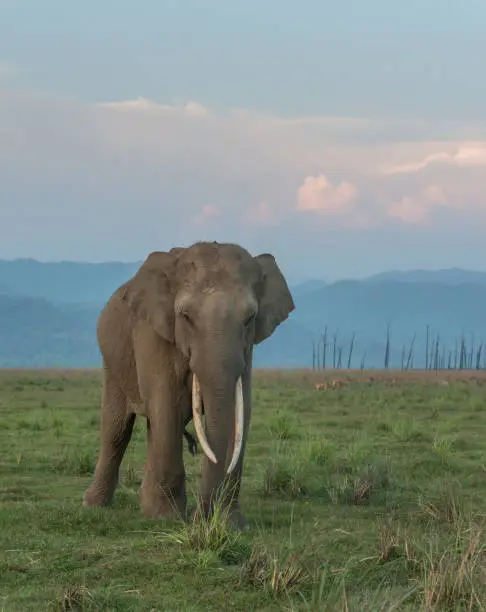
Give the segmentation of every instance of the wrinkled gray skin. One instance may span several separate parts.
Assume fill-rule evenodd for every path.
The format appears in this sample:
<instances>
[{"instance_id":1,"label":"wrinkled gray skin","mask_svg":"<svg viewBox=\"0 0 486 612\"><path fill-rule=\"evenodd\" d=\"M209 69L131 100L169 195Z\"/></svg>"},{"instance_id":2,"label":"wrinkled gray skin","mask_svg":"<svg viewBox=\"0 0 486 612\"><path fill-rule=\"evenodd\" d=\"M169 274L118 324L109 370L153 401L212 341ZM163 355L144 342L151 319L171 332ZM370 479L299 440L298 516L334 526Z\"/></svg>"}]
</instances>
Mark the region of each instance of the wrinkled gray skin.
<instances>
[{"instance_id":1,"label":"wrinkled gray skin","mask_svg":"<svg viewBox=\"0 0 486 612\"><path fill-rule=\"evenodd\" d=\"M232 523L238 529L246 526L238 501L245 450L252 409L251 384L253 346L269 337L294 309L294 303L287 284L272 255L264 254L254 257L236 244L195 243L191 247L151 253L134 277L116 291L100 315L98 326L98 340L103 360L103 383L99 456L92 484L84 494L84 506L105 506L111 503L118 480L119 466L130 439L136 415L147 417L148 450L140 496L142 511L146 516L172 518L186 515L185 474L183 460L183 436L186 423L192 418L192 372L199 378L203 400L206 437L218 461L215 465L204 456L199 494L204 514L210 515L215 494L224 481L234 493L223 501L228 504ZM233 452L235 411L234 407L235 387L238 376L242 377L244 405L244 434L241 455L234 471L227 477L226 472Z\"/></svg>"}]
</instances>

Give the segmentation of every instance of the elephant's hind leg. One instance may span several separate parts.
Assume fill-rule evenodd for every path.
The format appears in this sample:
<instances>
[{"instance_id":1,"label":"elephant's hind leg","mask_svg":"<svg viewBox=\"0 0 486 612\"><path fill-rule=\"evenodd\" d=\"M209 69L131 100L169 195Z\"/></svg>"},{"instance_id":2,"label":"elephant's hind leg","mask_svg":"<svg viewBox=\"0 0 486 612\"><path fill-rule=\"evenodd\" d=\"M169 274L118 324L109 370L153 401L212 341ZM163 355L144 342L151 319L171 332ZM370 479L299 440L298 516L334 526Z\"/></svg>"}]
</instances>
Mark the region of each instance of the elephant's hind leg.
<instances>
[{"instance_id":1,"label":"elephant's hind leg","mask_svg":"<svg viewBox=\"0 0 486 612\"><path fill-rule=\"evenodd\" d=\"M83 506L107 506L111 504L116 487L118 483L119 469L122 459L131 437L136 415L128 411L128 401L126 396L104 366L104 372L101 413L100 440L100 450L92 484L85 492Z\"/></svg>"}]
</instances>

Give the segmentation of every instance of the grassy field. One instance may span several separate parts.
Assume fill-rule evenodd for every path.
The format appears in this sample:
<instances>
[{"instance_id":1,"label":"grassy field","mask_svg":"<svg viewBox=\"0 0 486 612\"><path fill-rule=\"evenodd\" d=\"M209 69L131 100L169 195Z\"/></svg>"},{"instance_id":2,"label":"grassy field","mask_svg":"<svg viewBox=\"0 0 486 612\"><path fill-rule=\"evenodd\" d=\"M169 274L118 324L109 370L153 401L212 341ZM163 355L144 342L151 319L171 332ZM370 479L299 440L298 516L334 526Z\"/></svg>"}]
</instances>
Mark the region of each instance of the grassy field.
<instances>
[{"instance_id":1,"label":"grassy field","mask_svg":"<svg viewBox=\"0 0 486 612\"><path fill-rule=\"evenodd\" d=\"M313 610L486 610L486 601L486 389L485 373L364 373L256 372L254 388L254 413L242 492L243 509L252 524L250 533L235 534L211 524L191 523L187 525L145 520L138 509L138 494L145 454L145 424L140 420L122 466L122 480L113 509L83 509L80 502L95 465L98 446L100 379L98 371L23 372L0 370L0 610L111 610L115 611ZM184 450L189 490L196 488L201 454L194 458ZM314 383L338 378L345 383L341 388L316 391Z\"/></svg>"}]
</instances>

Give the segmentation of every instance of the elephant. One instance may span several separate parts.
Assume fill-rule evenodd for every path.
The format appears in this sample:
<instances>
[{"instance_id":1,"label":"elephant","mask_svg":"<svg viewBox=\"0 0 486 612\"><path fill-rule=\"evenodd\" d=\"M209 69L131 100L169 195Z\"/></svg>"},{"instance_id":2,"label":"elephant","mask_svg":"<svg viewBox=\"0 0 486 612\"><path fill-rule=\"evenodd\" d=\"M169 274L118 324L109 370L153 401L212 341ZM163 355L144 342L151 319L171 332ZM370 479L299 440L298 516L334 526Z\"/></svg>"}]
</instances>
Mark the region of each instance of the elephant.
<instances>
[{"instance_id":1,"label":"elephant","mask_svg":"<svg viewBox=\"0 0 486 612\"><path fill-rule=\"evenodd\" d=\"M192 453L196 441L184 429L192 417L198 440L204 453L198 495L199 509L206 518L213 514L215 499L219 499L235 529L248 529L248 523L241 510L239 500L244 458L252 411L252 377L253 347L269 337L295 308L289 287L273 255L266 253L255 256L238 244L213 242L197 242L187 247L175 247L166 252L151 251L134 276L114 292L99 315L97 327L97 338L102 360L102 386L99 453L91 485L84 493L83 506L110 506L118 483L120 464L130 440L136 416L145 417L147 425L147 453L140 493L140 505L143 515L150 518L174 519L188 516L182 438L186 437ZM231 491L231 495L217 496L223 490Z\"/></svg>"}]
</instances>

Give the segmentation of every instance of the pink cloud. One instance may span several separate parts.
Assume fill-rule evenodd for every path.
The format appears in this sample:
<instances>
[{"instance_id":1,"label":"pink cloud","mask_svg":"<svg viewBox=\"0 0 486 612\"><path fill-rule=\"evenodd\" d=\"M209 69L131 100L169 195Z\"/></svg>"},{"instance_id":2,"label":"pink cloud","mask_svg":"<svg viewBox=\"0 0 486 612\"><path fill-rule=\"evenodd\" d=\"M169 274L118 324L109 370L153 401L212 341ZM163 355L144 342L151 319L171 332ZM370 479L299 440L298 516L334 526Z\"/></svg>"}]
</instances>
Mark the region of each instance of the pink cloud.
<instances>
[{"instance_id":1,"label":"pink cloud","mask_svg":"<svg viewBox=\"0 0 486 612\"><path fill-rule=\"evenodd\" d=\"M458 147L455 153L439 152L428 155L418 162L414 162L392 166L382 171L387 175L406 174L419 172L431 165L451 165L459 167L477 167L486 166L486 143L480 142L463 144Z\"/></svg>"},{"instance_id":2,"label":"pink cloud","mask_svg":"<svg viewBox=\"0 0 486 612\"><path fill-rule=\"evenodd\" d=\"M191 101L181 105L177 105L161 104L140 96L137 99L115 102L105 102L96 104L99 107L118 111L159 114L162 113L183 113L189 116L196 117L206 117L209 113L207 108L197 102Z\"/></svg>"},{"instance_id":3,"label":"pink cloud","mask_svg":"<svg viewBox=\"0 0 486 612\"><path fill-rule=\"evenodd\" d=\"M444 190L441 186L437 185L429 185L422 191L423 199L427 204L432 205L444 205L447 203L447 199Z\"/></svg>"},{"instance_id":4,"label":"pink cloud","mask_svg":"<svg viewBox=\"0 0 486 612\"><path fill-rule=\"evenodd\" d=\"M195 215L190 218L190 224L194 226L199 227L206 226L207 224L211 224L214 219L220 215L221 211L219 206L212 204L207 204L202 207Z\"/></svg>"},{"instance_id":5,"label":"pink cloud","mask_svg":"<svg viewBox=\"0 0 486 612\"><path fill-rule=\"evenodd\" d=\"M419 198L415 199L410 197L403 197L402 199L392 204L388 210L388 215L392 218L397 219L405 223L415 225L422 225L426 223L428 219L429 213L428 209L422 203Z\"/></svg>"},{"instance_id":6,"label":"pink cloud","mask_svg":"<svg viewBox=\"0 0 486 612\"><path fill-rule=\"evenodd\" d=\"M230 223L243 230L276 224L291 228L296 214L307 213L305 223L314 223L316 215L329 227L358 230L387 224L390 218L411 225L427 224L436 211L444 206L458 217L464 214L485 220L484 192L486 188L486 143L483 126L471 126L459 134L450 127L390 120L311 117L284 118L245 110L218 112L195 102L159 103L144 97L92 105L50 96L12 92L2 87L0 94L0 125L0 166L6 174L27 176L31 185L36 180L50 201L50 187L65 184L79 184L90 193L86 201L118 201L120 191L129 202L133 192L149 210L159 198L184 204L171 205L171 228L181 227L181 233L195 223L198 231L210 231ZM190 180L193 197L189 199L180 177ZM159 207L165 221L169 215Z\"/></svg>"},{"instance_id":7,"label":"pink cloud","mask_svg":"<svg viewBox=\"0 0 486 612\"><path fill-rule=\"evenodd\" d=\"M358 192L354 184L347 182L342 182L335 186L331 182L325 175L320 174L317 176L307 176L298 191L297 202L297 210L305 212L311 212L329 214L341 213L347 211L353 205L357 198Z\"/></svg>"},{"instance_id":8,"label":"pink cloud","mask_svg":"<svg viewBox=\"0 0 486 612\"><path fill-rule=\"evenodd\" d=\"M460 166L486 166L486 143L477 143L470 145L464 145L459 148L453 159L456 164Z\"/></svg>"},{"instance_id":9,"label":"pink cloud","mask_svg":"<svg viewBox=\"0 0 486 612\"><path fill-rule=\"evenodd\" d=\"M448 200L442 187L435 185L429 185L415 197L405 196L400 200L393 203L388 209L387 213L389 217L399 220L407 224L414 225L426 225L430 219L430 212L440 206L447 206Z\"/></svg>"}]
</instances>

